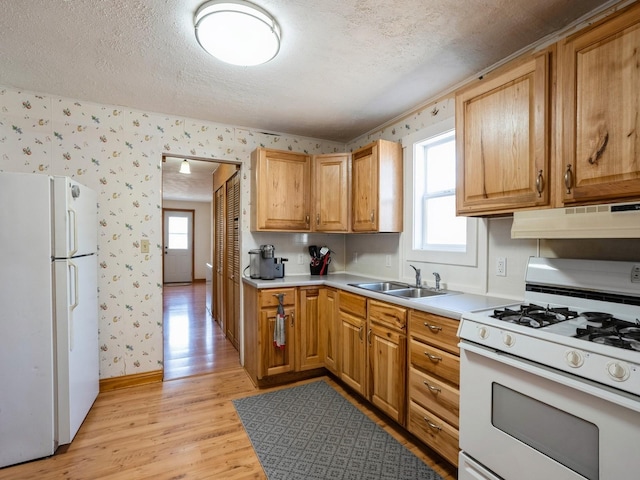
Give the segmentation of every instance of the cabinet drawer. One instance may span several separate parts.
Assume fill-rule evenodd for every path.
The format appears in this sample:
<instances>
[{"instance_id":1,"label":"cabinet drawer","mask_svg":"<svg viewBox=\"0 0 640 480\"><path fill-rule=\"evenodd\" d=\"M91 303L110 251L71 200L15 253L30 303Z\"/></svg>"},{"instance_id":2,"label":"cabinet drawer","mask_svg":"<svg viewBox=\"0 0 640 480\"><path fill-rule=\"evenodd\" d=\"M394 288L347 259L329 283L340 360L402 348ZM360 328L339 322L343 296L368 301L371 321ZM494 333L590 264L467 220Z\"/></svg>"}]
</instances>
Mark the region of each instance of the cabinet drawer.
<instances>
[{"instance_id":1,"label":"cabinet drawer","mask_svg":"<svg viewBox=\"0 0 640 480\"><path fill-rule=\"evenodd\" d=\"M415 435L431 448L439 453L452 464L457 467L458 463L459 443L459 439L458 430L437 416L431 413L412 401L410 401L408 427L409 431Z\"/></svg>"},{"instance_id":2,"label":"cabinet drawer","mask_svg":"<svg viewBox=\"0 0 640 480\"><path fill-rule=\"evenodd\" d=\"M350 313L358 317L362 318L366 318L366 297L358 295L343 291L341 290L339 298L339 309L346 312Z\"/></svg>"},{"instance_id":3,"label":"cabinet drawer","mask_svg":"<svg viewBox=\"0 0 640 480\"><path fill-rule=\"evenodd\" d=\"M423 341L446 351L459 355L457 332L459 321L448 318L435 315L421 311L411 310L409 331L410 335L418 337Z\"/></svg>"},{"instance_id":4,"label":"cabinet drawer","mask_svg":"<svg viewBox=\"0 0 640 480\"><path fill-rule=\"evenodd\" d=\"M260 291L260 308L271 307L278 307L278 294L284 294L283 301L283 305L295 305L296 288L285 288L283 289L269 289Z\"/></svg>"},{"instance_id":5,"label":"cabinet drawer","mask_svg":"<svg viewBox=\"0 0 640 480\"><path fill-rule=\"evenodd\" d=\"M459 389L453 387L437 378L424 373L413 368L409 368L409 393L410 399L424 407L457 428L459 425Z\"/></svg>"},{"instance_id":6,"label":"cabinet drawer","mask_svg":"<svg viewBox=\"0 0 640 480\"><path fill-rule=\"evenodd\" d=\"M406 328L406 323L407 309L390 304L369 299L369 320L373 321L386 326L396 329L405 330Z\"/></svg>"},{"instance_id":7,"label":"cabinet drawer","mask_svg":"<svg viewBox=\"0 0 640 480\"><path fill-rule=\"evenodd\" d=\"M455 385L459 385L459 381L460 361L458 356L452 354L415 340L411 337L410 344L410 363L414 366L430 374L441 378Z\"/></svg>"}]
</instances>

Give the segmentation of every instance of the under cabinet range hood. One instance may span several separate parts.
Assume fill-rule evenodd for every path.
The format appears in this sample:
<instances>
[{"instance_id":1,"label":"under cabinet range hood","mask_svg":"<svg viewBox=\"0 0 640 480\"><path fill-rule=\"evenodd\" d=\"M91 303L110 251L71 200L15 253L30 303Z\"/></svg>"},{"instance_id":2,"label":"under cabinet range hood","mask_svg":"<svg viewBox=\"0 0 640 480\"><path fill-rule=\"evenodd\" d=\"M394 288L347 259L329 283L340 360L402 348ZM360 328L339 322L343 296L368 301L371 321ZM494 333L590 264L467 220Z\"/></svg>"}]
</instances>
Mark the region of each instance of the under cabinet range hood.
<instances>
[{"instance_id":1,"label":"under cabinet range hood","mask_svg":"<svg viewBox=\"0 0 640 480\"><path fill-rule=\"evenodd\" d=\"M512 239L523 239L527 238L538 239L609 238L640 238L640 202L625 203L569 207L563 208L523 211L514 213L511 234Z\"/></svg>"}]
</instances>

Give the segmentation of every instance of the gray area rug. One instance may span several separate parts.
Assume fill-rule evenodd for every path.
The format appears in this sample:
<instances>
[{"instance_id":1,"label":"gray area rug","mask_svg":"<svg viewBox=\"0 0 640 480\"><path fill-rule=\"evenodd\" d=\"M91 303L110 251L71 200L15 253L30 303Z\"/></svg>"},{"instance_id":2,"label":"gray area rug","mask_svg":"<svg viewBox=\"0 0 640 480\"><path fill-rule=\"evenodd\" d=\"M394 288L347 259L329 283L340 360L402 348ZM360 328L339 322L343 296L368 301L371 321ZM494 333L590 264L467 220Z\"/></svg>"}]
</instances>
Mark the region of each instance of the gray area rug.
<instances>
[{"instance_id":1,"label":"gray area rug","mask_svg":"<svg viewBox=\"0 0 640 480\"><path fill-rule=\"evenodd\" d=\"M268 478L272 480L317 479L371 480L376 479L392 480L407 479L443 480L440 476L324 381L318 381L313 383L235 400L233 402Z\"/></svg>"}]
</instances>

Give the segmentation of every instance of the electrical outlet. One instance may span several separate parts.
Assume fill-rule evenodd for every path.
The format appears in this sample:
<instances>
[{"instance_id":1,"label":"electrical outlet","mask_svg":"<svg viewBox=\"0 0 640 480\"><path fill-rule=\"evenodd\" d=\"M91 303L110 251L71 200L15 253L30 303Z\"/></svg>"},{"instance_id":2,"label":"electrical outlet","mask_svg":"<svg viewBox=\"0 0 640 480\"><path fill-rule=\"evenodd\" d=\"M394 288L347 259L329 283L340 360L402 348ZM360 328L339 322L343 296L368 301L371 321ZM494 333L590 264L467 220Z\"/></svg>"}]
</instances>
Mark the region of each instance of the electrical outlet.
<instances>
[{"instance_id":1,"label":"electrical outlet","mask_svg":"<svg viewBox=\"0 0 640 480\"><path fill-rule=\"evenodd\" d=\"M298 254L297 264L298 263L300 265L304 264L304 255L302 254Z\"/></svg>"},{"instance_id":2,"label":"electrical outlet","mask_svg":"<svg viewBox=\"0 0 640 480\"><path fill-rule=\"evenodd\" d=\"M149 239L142 239L140 243L141 254L142 253L149 253L150 243Z\"/></svg>"},{"instance_id":3,"label":"electrical outlet","mask_svg":"<svg viewBox=\"0 0 640 480\"><path fill-rule=\"evenodd\" d=\"M386 261L385 263L386 267L391 267L391 255L386 255Z\"/></svg>"},{"instance_id":4,"label":"electrical outlet","mask_svg":"<svg viewBox=\"0 0 640 480\"><path fill-rule=\"evenodd\" d=\"M496 268L496 276L506 276L506 269L507 265L505 257L499 257L498 259L497 257Z\"/></svg>"},{"instance_id":5,"label":"electrical outlet","mask_svg":"<svg viewBox=\"0 0 640 480\"><path fill-rule=\"evenodd\" d=\"M631 278L631 282L634 283L640 283L640 264L637 264L632 267Z\"/></svg>"}]
</instances>

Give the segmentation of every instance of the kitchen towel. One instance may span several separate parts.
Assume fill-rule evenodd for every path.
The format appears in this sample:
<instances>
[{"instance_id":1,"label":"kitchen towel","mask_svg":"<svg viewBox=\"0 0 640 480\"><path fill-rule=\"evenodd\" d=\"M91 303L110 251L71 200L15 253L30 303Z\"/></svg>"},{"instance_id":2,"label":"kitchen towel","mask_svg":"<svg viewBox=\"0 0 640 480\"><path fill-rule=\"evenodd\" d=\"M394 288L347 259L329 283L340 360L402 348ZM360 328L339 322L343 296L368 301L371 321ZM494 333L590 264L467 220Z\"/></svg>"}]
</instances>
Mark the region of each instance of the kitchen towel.
<instances>
[{"instance_id":1,"label":"kitchen towel","mask_svg":"<svg viewBox=\"0 0 640 480\"><path fill-rule=\"evenodd\" d=\"M278 305L277 309L275 325L274 330L274 346L281 349L285 348L286 341L285 334L285 313L283 303L284 298L284 294L278 294Z\"/></svg>"}]
</instances>

